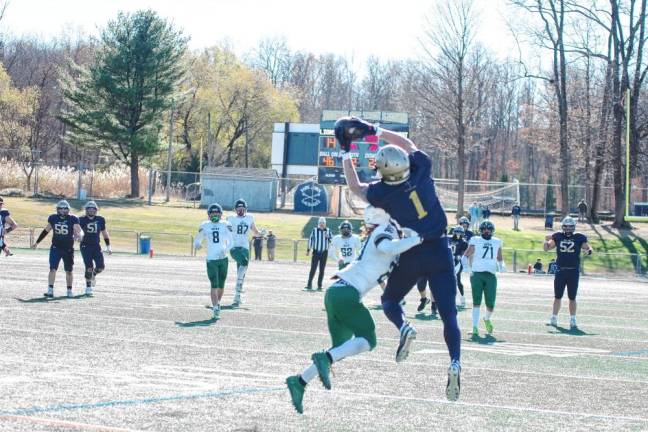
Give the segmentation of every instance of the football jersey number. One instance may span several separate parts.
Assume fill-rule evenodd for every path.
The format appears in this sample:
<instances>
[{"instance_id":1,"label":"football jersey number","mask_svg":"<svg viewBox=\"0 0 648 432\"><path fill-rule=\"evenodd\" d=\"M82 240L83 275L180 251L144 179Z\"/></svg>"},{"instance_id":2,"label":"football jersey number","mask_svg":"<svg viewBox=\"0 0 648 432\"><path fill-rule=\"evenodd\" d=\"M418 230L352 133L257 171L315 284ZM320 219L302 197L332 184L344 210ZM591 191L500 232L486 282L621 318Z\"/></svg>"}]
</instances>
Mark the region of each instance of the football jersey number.
<instances>
[{"instance_id":1,"label":"football jersey number","mask_svg":"<svg viewBox=\"0 0 648 432\"><path fill-rule=\"evenodd\" d=\"M249 228L248 225L244 224L239 224L237 227L237 234L241 235L242 234L246 234Z\"/></svg>"},{"instance_id":2,"label":"football jersey number","mask_svg":"<svg viewBox=\"0 0 648 432\"><path fill-rule=\"evenodd\" d=\"M410 193L409 197L413 204L416 210L418 216L418 220L424 218L428 214L424 207L416 190L414 190Z\"/></svg>"},{"instance_id":3,"label":"football jersey number","mask_svg":"<svg viewBox=\"0 0 648 432\"><path fill-rule=\"evenodd\" d=\"M488 254L490 253L490 259L493 259L493 249L492 245L488 244L484 244L483 247L484 253L483 251L482 259L486 259Z\"/></svg>"},{"instance_id":4,"label":"football jersey number","mask_svg":"<svg viewBox=\"0 0 648 432\"><path fill-rule=\"evenodd\" d=\"M68 235L68 233L69 233L67 224L57 223L54 226L54 230L55 234L60 235Z\"/></svg>"},{"instance_id":5,"label":"football jersey number","mask_svg":"<svg viewBox=\"0 0 648 432\"><path fill-rule=\"evenodd\" d=\"M219 243L219 232L218 230L214 230L213 232L212 230L212 242L215 243Z\"/></svg>"},{"instance_id":6,"label":"football jersey number","mask_svg":"<svg viewBox=\"0 0 648 432\"><path fill-rule=\"evenodd\" d=\"M348 257L352 256L353 248L349 247L339 249L341 250L341 255L344 257Z\"/></svg>"},{"instance_id":7,"label":"football jersey number","mask_svg":"<svg viewBox=\"0 0 648 432\"><path fill-rule=\"evenodd\" d=\"M564 240L560 242L560 252L567 253L574 253L575 251L575 244L573 241L569 240Z\"/></svg>"},{"instance_id":8,"label":"football jersey number","mask_svg":"<svg viewBox=\"0 0 648 432\"><path fill-rule=\"evenodd\" d=\"M97 233L97 222L86 225L87 233Z\"/></svg>"}]
</instances>

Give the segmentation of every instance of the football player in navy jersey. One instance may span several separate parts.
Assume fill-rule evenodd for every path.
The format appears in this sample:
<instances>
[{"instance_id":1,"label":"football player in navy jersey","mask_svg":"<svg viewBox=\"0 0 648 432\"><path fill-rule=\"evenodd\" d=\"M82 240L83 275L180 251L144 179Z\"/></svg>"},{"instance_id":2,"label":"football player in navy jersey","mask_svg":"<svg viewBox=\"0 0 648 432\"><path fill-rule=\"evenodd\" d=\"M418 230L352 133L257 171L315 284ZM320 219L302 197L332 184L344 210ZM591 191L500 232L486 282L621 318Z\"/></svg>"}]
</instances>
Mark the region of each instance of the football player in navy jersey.
<instances>
[{"instance_id":1,"label":"football player in navy jersey","mask_svg":"<svg viewBox=\"0 0 648 432\"><path fill-rule=\"evenodd\" d=\"M100 233L106 245L106 250L108 254L112 254L105 218L98 215L98 207L95 201L88 201L84 207L86 215L79 218L81 228L84 234L80 248L85 267L85 272L86 288L85 293L88 297L93 295L93 289L96 284L96 275L100 273L105 269L104 258L100 244Z\"/></svg>"},{"instance_id":2,"label":"football player in navy jersey","mask_svg":"<svg viewBox=\"0 0 648 432\"><path fill-rule=\"evenodd\" d=\"M418 149L410 139L354 117L346 117L338 120L335 125L335 135L341 146L344 171L349 187L354 194L364 199L374 206L383 209L402 226L418 232L425 241L402 254L398 265L391 274L381 299L384 313L400 331L400 340L396 355L396 361L403 361L408 355L413 341L416 337L416 331L405 319L400 302L422 276L427 278L444 325L444 338L448 348L451 362L448 372L446 395L449 400L458 400L460 391L460 347L461 337L457 319L457 311L455 300L457 290L453 259L445 231L447 221L445 213L437 196L434 182L431 177L431 161L428 155ZM371 135L378 136L389 144L378 151L375 160L375 166L382 179L369 184L360 182L349 152L351 142Z\"/></svg>"},{"instance_id":3,"label":"football player in navy jersey","mask_svg":"<svg viewBox=\"0 0 648 432\"><path fill-rule=\"evenodd\" d=\"M72 290L73 278L74 250L73 248L75 239L80 241L83 236L78 217L74 215L70 214L70 208L69 203L65 200L60 200L56 206L56 213L49 216L46 226L40 234L36 241L31 247L35 249L40 242L47 236L50 231L54 231L49 256L50 271L48 277L48 287L47 291L44 295L49 298L53 297L54 284L57 270L61 260L63 260L66 277L68 298L73 297Z\"/></svg>"},{"instance_id":4,"label":"football player in navy jersey","mask_svg":"<svg viewBox=\"0 0 648 432\"><path fill-rule=\"evenodd\" d=\"M471 237L474 235L474 232L469 229L470 223L469 219L467 217L463 216L459 219L459 226L461 226L464 230L464 238L466 242L469 242Z\"/></svg>"},{"instance_id":5,"label":"football player in navy jersey","mask_svg":"<svg viewBox=\"0 0 648 432\"><path fill-rule=\"evenodd\" d=\"M592 254L593 250L587 241L587 237L581 233L575 232L576 222L573 218L568 216L563 219L561 223L562 232L557 232L546 236L543 248L546 251L556 248L557 254L557 269L554 280L554 298L552 315L549 324L553 326L557 326L557 316L561 307L561 301L566 287L568 291L570 319L570 329L577 329L576 318L576 314L577 306L576 299L578 288L580 272L580 257L582 249L588 255Z\"/></svg>"},{"instance_id":6,"label":"football player in navy jersey","mask_svg":"<svg viewBox=\"0 0 648 432\"><path fill-rule=\"evenodd\" d=\"M18 225L16 223L12 218L9 211L5 208L3 208L4 202L3 198L0 195L0 250L4 251L7 257L13 255L10 250L6 242L6 234L7 234L16 229Z\"/></svg>"},{"instance_id":7,"label":"football player in navy jersey","mask_svg":"<svg viewBox=\"0 0 648 432\"><path fill-rule=\"evenodd\" d=\"M449 241L451 251L453 255L457 282L457 286L460 296L460 300L459 307L465 308L466 305L463 285L461 281L461 273L463 269L461 259L468 247L468 242L464 239L465 231L462 226L457 226L452 229L452 235Z\"/></svg>"}]
</instances>

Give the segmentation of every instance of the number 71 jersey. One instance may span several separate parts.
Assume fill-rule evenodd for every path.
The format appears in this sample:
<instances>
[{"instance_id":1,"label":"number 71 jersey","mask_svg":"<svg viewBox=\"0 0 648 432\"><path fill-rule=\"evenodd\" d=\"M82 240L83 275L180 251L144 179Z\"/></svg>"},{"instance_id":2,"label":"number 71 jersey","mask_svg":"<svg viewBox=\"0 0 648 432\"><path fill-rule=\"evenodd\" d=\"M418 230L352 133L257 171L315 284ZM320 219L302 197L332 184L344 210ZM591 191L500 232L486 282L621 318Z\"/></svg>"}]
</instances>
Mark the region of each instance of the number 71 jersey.
<instances>
[{"instance_id":1,"label":"number 71 jersey","mask_svg":"<svg viewBox=\"0 0 648 432\"><path fill-rule=\"evenodd\" d=\"M502 247L502 241L496 237L492 237L487 240L480 236L473 236L468 244L474 246L474 252L472 256L472 272L489 272L495 274L497 271L497 258L499 251Z\"/></svg>"},{"instance_id":2,"label":"number 71 jersey","mask_svg":"<svg viewBox=\"0 0 648 432\"><path fill-rule=\"evenodd\" d=\"M228 216L227 221L231 226L232 233L233 239L233 247L241 247L249 249L249 240L248 233L251 227L254 223L254 219L253 216L247 214L243 216Z\"/></svg>"}]
</instances>

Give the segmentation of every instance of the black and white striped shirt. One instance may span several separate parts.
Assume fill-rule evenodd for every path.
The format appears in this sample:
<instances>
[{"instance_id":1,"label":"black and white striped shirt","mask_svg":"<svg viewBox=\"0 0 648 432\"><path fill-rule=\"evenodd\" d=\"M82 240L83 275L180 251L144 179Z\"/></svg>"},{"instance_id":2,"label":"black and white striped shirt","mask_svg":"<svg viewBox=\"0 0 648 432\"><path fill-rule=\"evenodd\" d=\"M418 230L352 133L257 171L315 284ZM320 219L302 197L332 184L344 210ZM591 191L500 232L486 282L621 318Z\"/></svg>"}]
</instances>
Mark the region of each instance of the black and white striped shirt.
<instances>
[{"instance_id":1,"label":"black and white striped shirt","mask_svg":"<svg viewBox=\"0 0 648 432\"><path fill-rule=\"evenodd\" d=\"M315 227L312 232L309 238L308 245L308 250L312 250L318 252L328 251L332 238L332 234L330 228L320 229L319 227Z\"/></svg>"}]
</instances>

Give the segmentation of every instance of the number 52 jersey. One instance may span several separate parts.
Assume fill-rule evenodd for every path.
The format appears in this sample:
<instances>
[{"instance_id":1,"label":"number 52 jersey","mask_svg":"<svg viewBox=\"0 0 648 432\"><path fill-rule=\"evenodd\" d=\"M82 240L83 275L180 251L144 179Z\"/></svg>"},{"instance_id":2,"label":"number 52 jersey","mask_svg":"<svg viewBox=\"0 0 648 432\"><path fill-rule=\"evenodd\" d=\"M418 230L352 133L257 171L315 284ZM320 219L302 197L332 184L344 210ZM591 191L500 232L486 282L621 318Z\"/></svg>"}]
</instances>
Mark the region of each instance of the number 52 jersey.
<instances>
[{"instance_id":1,"label":"number 52 jersey","mask_svg":"<svg viewBox=\"0 0 648 432\"><path fill-rule=\"evenodd\" d=\"M472 257L472 263L471 267L473 272L489 272L495 274L497 271L497 257L502 245L502 241L496 237L492 237L487 240L480 236L473 236L470 240L469 244L475 247Z\"/></svg>"}]
</instances>

